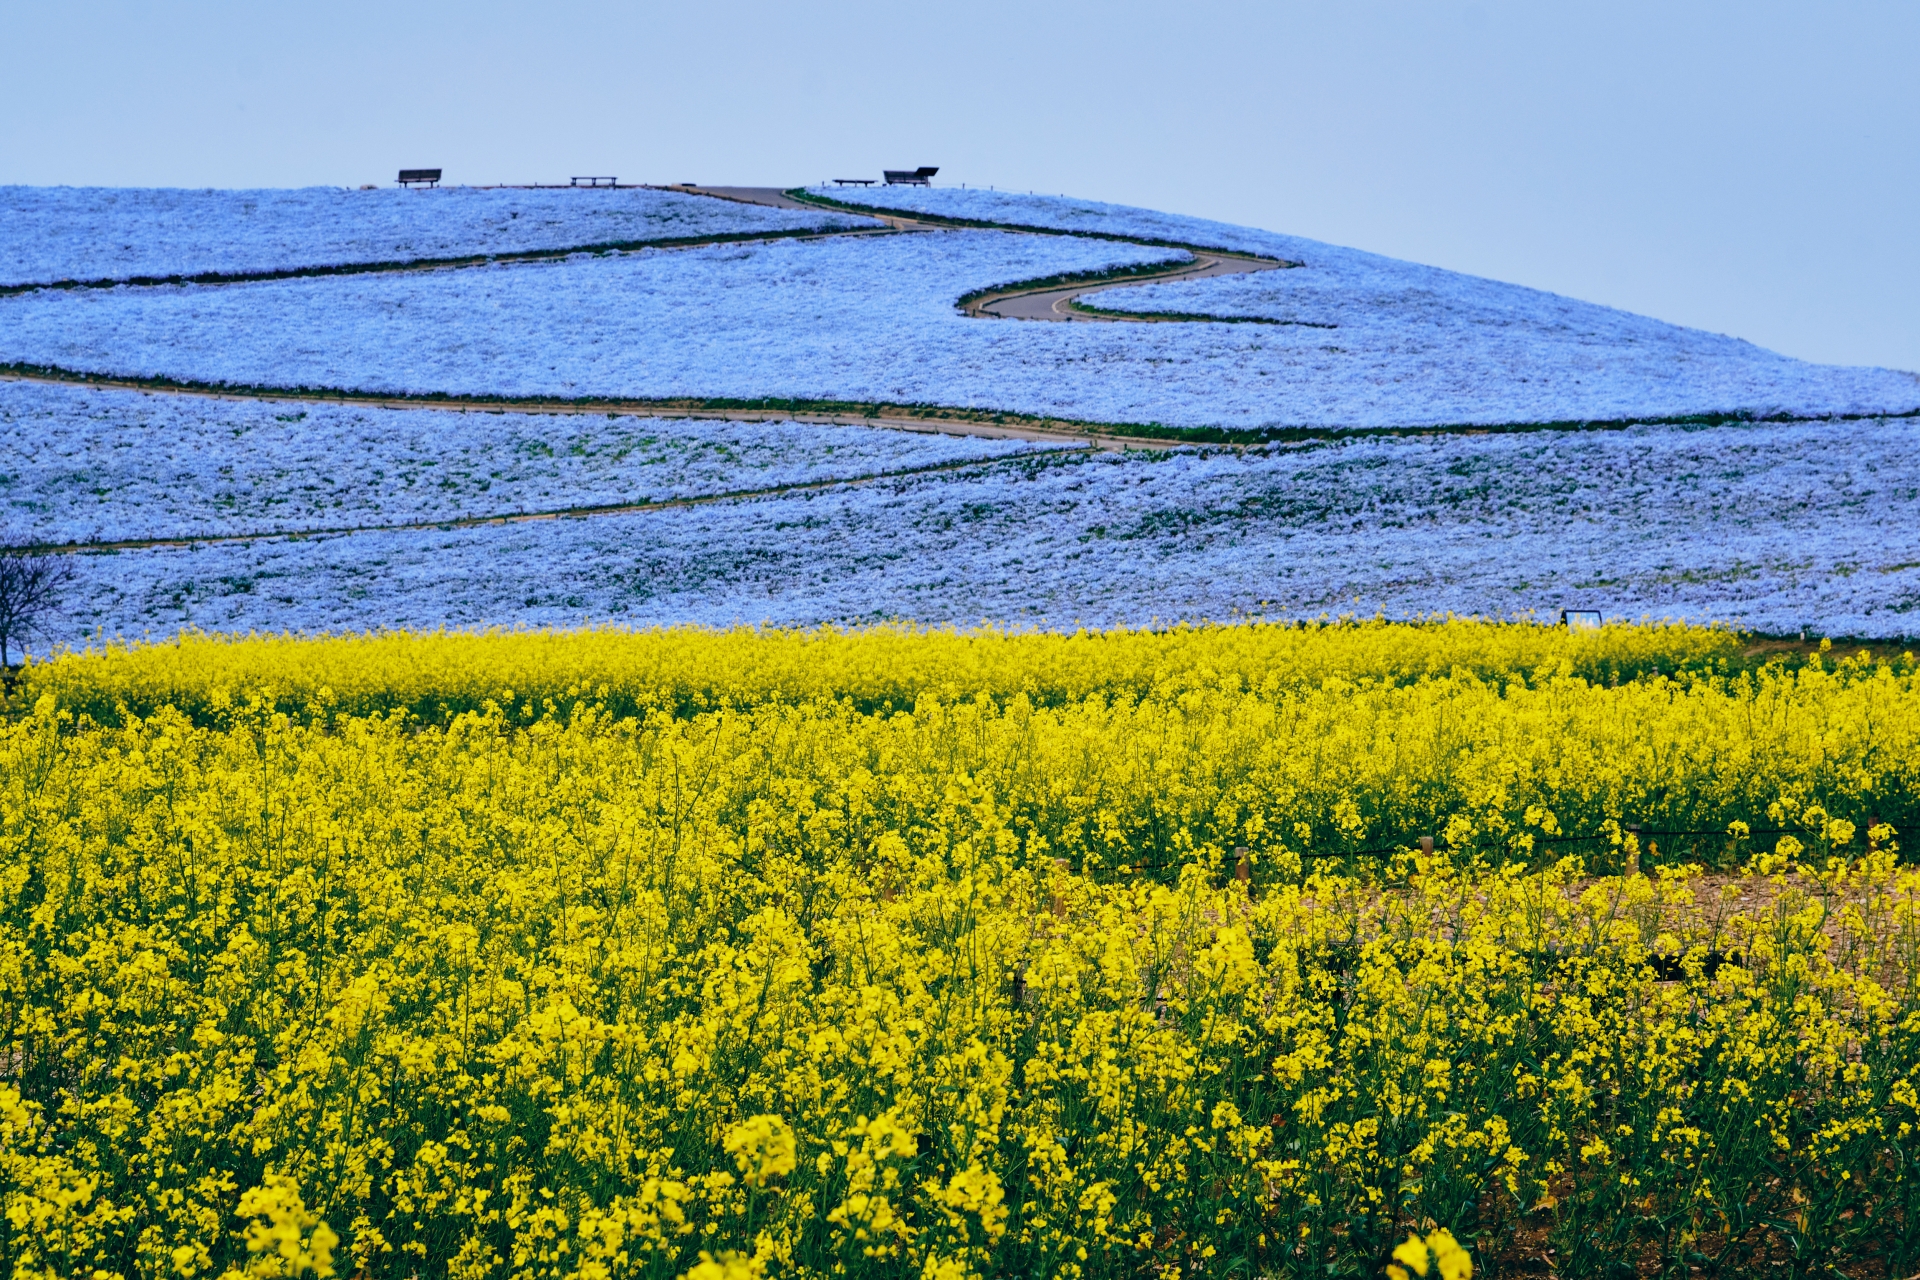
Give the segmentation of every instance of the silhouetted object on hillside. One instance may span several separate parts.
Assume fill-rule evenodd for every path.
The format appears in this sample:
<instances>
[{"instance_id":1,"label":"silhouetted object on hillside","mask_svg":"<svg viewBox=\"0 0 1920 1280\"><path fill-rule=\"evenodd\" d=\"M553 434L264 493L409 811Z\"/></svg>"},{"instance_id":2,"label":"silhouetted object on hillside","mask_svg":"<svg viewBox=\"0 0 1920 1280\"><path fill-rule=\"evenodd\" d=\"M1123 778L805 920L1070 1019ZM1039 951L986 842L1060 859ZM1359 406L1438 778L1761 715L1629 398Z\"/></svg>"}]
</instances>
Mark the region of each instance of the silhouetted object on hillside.
<instances>
[{"instance_id":1,"label":"silhouetted object on hillside","mask_svg":"<svg viewBox=\"0 0 1920 1280\"><path fill-rule=\"evenodd\" d=\"M398 180L400 185L410 188L416 185L422 185L430 187L437 187L442 175L442 169L403 169L399 171Z\"/></svg>"},{"instance_id":2,"label":"silhouetted object on hillside","mask_svg":"<svg viewBox=\"0 0 1920 1280\"><path fill-rule=\"evenodd\" d=\"M882 170L886 185L913 185L930 186L930 178L939 172L938 167L922 166L915 170Z\"/></svg>"},{"instance_id":3,"label":"silhouetted object on hillside","mask_svg":"<svg viewBox=\"0 0 1920 1280\"><path fill-rule=\"evenodd\" d=\"M16 643L24 653L27 636L56 605L59 592L74 579L73 569L68 559L9 548L0 548L0 666L12 666L11 651Z\"/></svg>"}]
</instances>

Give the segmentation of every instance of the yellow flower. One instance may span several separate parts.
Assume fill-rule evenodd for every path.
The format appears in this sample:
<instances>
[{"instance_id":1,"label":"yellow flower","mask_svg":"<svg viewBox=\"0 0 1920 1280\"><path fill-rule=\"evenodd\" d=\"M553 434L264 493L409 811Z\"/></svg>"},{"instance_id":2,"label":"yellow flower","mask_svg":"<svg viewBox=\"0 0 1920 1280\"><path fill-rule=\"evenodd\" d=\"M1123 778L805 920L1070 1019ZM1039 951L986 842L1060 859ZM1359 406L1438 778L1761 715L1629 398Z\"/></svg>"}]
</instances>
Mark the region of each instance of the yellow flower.
<instances>
[{"instance_id":1,"label":"yellow flower","mask_svg":"<svg viewBox=\"0 0 1920 1280\"><path fill-rule=\"evenodd\" d=\"M1410 1274L1426 1278L1432 1269L1441 1280L1470 1280L1472 1267L1470 1255L1445 1228L1437 1228L1422 1239L1418 1234L1412 1234L1392 1251L1395 1264L1389 1264L1386 1269L1392 1280L1409 1280Z\"/></svg>"},{"instance_id":2,"label":"yellow flower","mask_svg":"<svg viewBox=\"0 0 1920 1280\"><path fill-rule=\"evenodd\" d=\"M796 1144L794 1134L782 1118L776 1115L757 1115L731 1128L724 1137L723 1149L733 1157L745 1183L753 1187L763 1187L771 1178L792 1172L796 1165Z\"/></svg>"},{"instance_id":3,"label":"yellow flower","mask_svg":"<svg viewBox=\"0 0 1920 1280\"><path fill-rule=\"evenodd\" d=\"M1865 1203L1905 1194L1898 1156L1920 1119L1908 1048L1920 1018L1920 874L1895 847L1920 746L1920 673L1907 661L1752 665L1731 632L1650 625L1579 636L1535 626L1437 620L1418 626L1201 627L1077 636L911 629L212 638L69 655L22 671L0 695L0 965L10 1038L0 1044L0 1207L18 1275L132 1274L300 1276L444 1274L451 1280L611 1280L623 1276L1188 1276L1246 1244L1261 1275L1334 1248L1357 1217L1446 1215L1461 1189L1504 1213L1653 1214L1710 1225L1725 1188L1758 1188L1755 1215L1817 1224L1836 1187ZM1384 1260L1403 1280L1469 1277L1468 1252L1437 1228ZM1753 1171L1780 1150L1804 1154L1776 1186ZM1629 846L1660 866L1624 877Z\"/></svg>"},{"instance_id":4,"label":"yellow flower","mask_svg":"<svg viewBox=\"0 0 1920 1280\"><path fill-rule=\"evenodd\" d=\"M764 1273L764 1267L760 1260L734 1251L723 1252L717 1257L703 1250L699 1254L699 1262L685 1273L681 1280L758 1280Z\"/></svg>"},{"instance_id":5,"label":"yellow flower","mask_svg":"<svg viewBox=\"0 0 1920 1280\"><path fill-rule=\"evenodd\" d=\"M295 1179L268 1173L261 1186L248 1190L239 1201L239 1215L255 1218L243 1234L247 1249L253 1256L244 1274L250 1277L300 1277L310 1272L321 1280L333 1275L332 1251L339 1242L337 1234L305 1208Z\"/></svg>"}]
</instances>

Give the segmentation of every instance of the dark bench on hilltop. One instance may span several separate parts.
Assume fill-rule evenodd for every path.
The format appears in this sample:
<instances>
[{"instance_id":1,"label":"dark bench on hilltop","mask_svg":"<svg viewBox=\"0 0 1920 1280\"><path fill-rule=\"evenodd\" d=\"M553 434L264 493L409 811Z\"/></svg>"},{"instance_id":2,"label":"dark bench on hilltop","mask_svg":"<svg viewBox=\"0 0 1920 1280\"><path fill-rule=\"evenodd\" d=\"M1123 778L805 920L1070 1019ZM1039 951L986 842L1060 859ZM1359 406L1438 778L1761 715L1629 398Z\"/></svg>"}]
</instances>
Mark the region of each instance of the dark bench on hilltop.
<instances>
[{"instance_id":1,"label":"dark bench on hilltop","mask_svg":"<svg viewBox=\"0 0 1920 1280\"><path fill-rule=\"evenodd\" d=\"M842 178L833 180L836 186L865 186L874 185L876 180L868 179L851 179Z\"/></svg>"},{"instance_id":2,"label":"dark bench on hilltop","mask_svg":"<svg viewBox=\"0 0 1920 1280\"><path fill-rule=\"evenodd\" d=\"M401 186L410 188L416 185L422 185L436 188L442 176L442 169L403 169L399 171L398 181Z\"/></svg>"},{"instance_id":3,"label":"dark bench on hilltop","mask_svg":"<svg viewBox=\"0 0 1920 1280\"><path fill-rule=\"evenodd\" d=\"M937 167L923 166L913 171L899 170L883 170L883 177L887 185L911 185L930 186L930 179L939 171Z\"/></svg>"},{"instance_id":4,"label":"dark bench on hilltop","mask_svg":"<svg viewBox=\"0 0 1920 1280\"><path fill-rule=\"evenodd\" d=\"M575 176L570 178L570 187L617 187L617 178L610 176Z\"/></svg>"}]
</instances>

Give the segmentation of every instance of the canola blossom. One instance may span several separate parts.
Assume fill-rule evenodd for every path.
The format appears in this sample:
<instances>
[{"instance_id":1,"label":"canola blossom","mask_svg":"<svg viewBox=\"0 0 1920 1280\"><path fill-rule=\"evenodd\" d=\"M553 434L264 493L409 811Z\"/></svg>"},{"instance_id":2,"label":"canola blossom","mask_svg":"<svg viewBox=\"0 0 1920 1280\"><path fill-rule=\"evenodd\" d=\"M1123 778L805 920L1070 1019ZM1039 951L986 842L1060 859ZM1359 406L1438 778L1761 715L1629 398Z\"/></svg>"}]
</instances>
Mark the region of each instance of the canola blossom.
<instances>
[{"instance_id":1,"label":"canola blossom","mask_svg":"<svg viewBox=\"0 0 1920 1280\"><path fill-rule=\"evenodd\" d=\"M319 700L329 712L386 713L397 709L434 721L496 701L511 718L523 704L542 714L549 702L570 705L583 697L620 716L665 709L677 715L770 702L849 701L862 709L909 708L923 693L952 700L1021 694L1050 706L1098 695L1129 698L1234 682L1256 692L1317 684L1326 679L1407 681L1462 671L1503 682L1562 672L1605 684L1644 675L1723 670L1742 652L1738 638L1724 630L1666 625L1614 626L1579 634L1533 624L1444 619L1427 626L1356 622L1055 633L881 626L862 630L672 628L419 633L391 632L326 638L183 633L165 644L110 643L25 668L16 702L53 692L63 705L108 723L123 705L142 715L169 704L196 717L243 694L297 715Z\"/></svg>"},{"instance_id":2,"label":"canola blossom","mask_svg":"<svg viewBox=\"0 0 1920 1280\"><path fill-rule=\"evenodd\" d=\"M1386 1269L1390 1280L1409 1280L1410 1275L1427 1276L1431 1265L1443 1280L1470 1280L1472 1273L1470 1256L1445 1228L1439 1228L1424 1240L1414 1234L1392 1252L1395 1262Z\"/></svg>"},{"instance_id":3,"label":"canola blossom","mask_svg":"<svg viewBox=\"0 0 1920 1280\"><path fill-rule=\"evenodd\" d=\"M1549 1250L1562 1276L1709 1265L1726 1274L1920 1266L1920 876L1898 852L1913 802L1920 691L1908 661L1748 665L1725 633L1615 627L1592 636L1454 622L1431 627L1225 628L1087 638L913 632L527 635L225 641L117 649L26 668L0 727L0 1238L14 1274L731 1278L773 1276L1502 1274Z\"/></svg>"}]
</instances>

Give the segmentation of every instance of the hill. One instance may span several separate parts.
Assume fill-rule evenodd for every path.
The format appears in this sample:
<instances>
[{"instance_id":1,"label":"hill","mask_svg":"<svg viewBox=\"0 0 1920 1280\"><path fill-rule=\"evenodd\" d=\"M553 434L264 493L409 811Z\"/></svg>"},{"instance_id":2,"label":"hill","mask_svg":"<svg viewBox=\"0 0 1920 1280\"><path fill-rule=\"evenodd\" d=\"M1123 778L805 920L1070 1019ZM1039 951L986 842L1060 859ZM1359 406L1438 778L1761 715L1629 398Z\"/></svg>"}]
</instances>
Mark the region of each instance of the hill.
<instances>
[{"instance_id":1,"label":"hill","mask_svg":"<svg viewBox=\"0 0 1920 1280\"><path fill-rule=\"evenodd\" d=\"M541 260L467 263L469 270L336 272L198 286L25 291L0 304L0 362L204 384L509 397L656 399L711 397L947 406L1135 426L1153 424L1227 432L1892 414L1920 411L1920 378L1906 372L1808 365L1748 344L1530 290L1271 233L1070 201L979 199L974 192L881 193L864 197L1000 225L794 238L808 214L662 192L550 192L594 217L546 218L530 240L494 210L475 216L469 192L404 193L398 206L352 203L331 211L336 229L311 248L316 265L395 242L394 261L517 251L537 243ZM1105 292L1102 306L1189 318L1180 323L1016 324L983 321L954 307L966 295L1031 279L1133 271L1183 260L1183 245L1232 248L1299 265L1259 273ZM258 233L259 214L212 202L190 224L272 244L239 254L208 241L137 253L188 274L242 261L287 263L296 250ZM683 240L705 225L719 243L668 250L544 257L566 239L673 230ZM674 203L618 218L602 205L637 194ZM688 200L747 215L697 219L676 206Z\"/></svg>"},{"instance_id":2,"label":"hill","mask_svg":"<svg viewBox=\"0 0 1920 1280\"><path fill-rule=\"evenodd\" d=\"M755 195L759 204L686 191L132 192L10 189L0 194L1 541L79 549L80 583L40 645L178 628L352 630L395 626L919 621L1069 628L1256 616L1608 613L1725 621L1765 630L1904 638L1920 605L1920 490L1910 458L1920 380L1905 372L1806 365L1737 341L1530 290L1274 233L1083 201L919 188ZM1047 323L988 318L970 299L1067 281L1090 290ZM1172 279L1221 249L1248 257L1238 275ZM1178 439L1233 448L1163 448Z\"/></svg>"}]
</instances>

